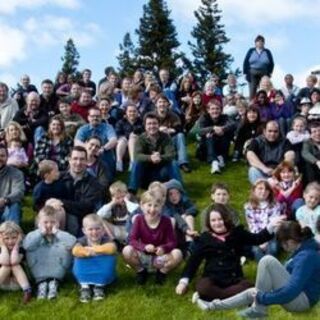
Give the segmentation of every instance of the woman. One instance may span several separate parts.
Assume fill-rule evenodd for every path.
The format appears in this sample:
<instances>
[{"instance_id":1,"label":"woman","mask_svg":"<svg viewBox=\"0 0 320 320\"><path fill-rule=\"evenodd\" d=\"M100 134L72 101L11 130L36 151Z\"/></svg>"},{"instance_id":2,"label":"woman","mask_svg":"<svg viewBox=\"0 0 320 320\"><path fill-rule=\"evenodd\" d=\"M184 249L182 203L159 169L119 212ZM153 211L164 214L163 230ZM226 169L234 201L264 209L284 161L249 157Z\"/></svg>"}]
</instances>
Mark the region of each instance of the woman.
<instances>
[{"instance_id":1,"label":"woman","mask_svg":"<svg viewBox=\"0 0 320 320\"><path fill-rule=\"evenodd\" d=\"M206 108L205 107L202 102L202 95L200 91L194 91L191 96L191 100L185 111L185 130L188 132L194 127L196 123L200 116L204 113Z\"/></svg>"},{"instance_id":2,"label":"woman","mask_svg":"<svg viewBox=\"0 0 320 320\"><path fill-rule=\"evenodd\" d=\"M68 165L68 157L73 145L73 141L70 137L66 135L64 122L58 114L57 116L52 117L49 123L49 128L47 134L40 138L35 147L34 158L37 165L43 160L46 159L54 160L57 164L60 171L66 170Z\"/></svg>"},{"instance_id":3,"label":"woman","mask_svg":"<svg viewBox=\"0 0 320 320\"><path fill-rule=\"evenodd\" d=\"M240 258L243 252L244 247L250 245L258 245L272 239L272 231L274 227L280 220L280 218L275 219L267 228L256 234L244 230L243 226L236 226L233 224L232 217L228 209L224 205L218 204L214 204L205 219L206 223L207 231L201 234L200 238L196 242L194 250L182 274L182 276L176 289L176 293L180 295L186 292L188 284L195 274L202 261L206 260L202 278L196 282L196 286L197 296L205 300L210 301L217 298L222 299L226 298L250 288L251 284L244 277L240 262Z\"/></svg>"},{"instance_id":4,"label":"woman","mask_svg":"<svg viewBox=\"0 0 320 320\"><path fill-rule=\"evenodd\" d=\"M192 83L190 78L186 76L182 78L178 92L178 102L182 111L185 111L187 107L190 103L192 99L191 96L194 91L192 87Z\"/></svg>"},{"instance_id":5,"label":"woman","mask_svg":"<svg viewBox=\"0 0 320 320\"><path fill-rule=\"evenodd\" d=\"M247 81L249 82L250 92L250 100L254 97L258 86L261 79L264 75L268 75L270 77L273 71L274 67L274 63L271 51L265 48L265 41L264 36L258 35L255 40L255 47L249 49L244 60L243 68L243 72L246 76Z\"/></svg>"},{"instance_id":6,"label":"woman","mask_svg":"<svg viewBox=\"0 0 320 320\"><path fill-rule=\"evenodd\" d=\"M201 137L201 141L202 147L205 151L208 163L211 163L211 173L219 173L224 166L228 153L229 145L235 129L235 123L229 119L227 115L222 114L222 107L220 102L216 100L211 100L207 106L207 112L200 117L199 122L199 133Z\"/></svg>"},{"instance_id":7,"label":"woman","mask_svg":"<svg viewBox=\"0 0 320 320\"><path fill-rule=\"evenodd\" d=\"M267 317L267 306L272 305L279 304L286 310L292 312L302 312L308 310L318 302L320 297L320 261L319 246L314 239L312 232L308 227L302 228L296 221L288 221L281 224L276 234L277 240L281 243L284 250L293 254L284 267L275 257L267 256L263 258L259 261L255 287L251 288L228 299L222 300L215 300L208 302L195 298L198 306L205 310L217 310L230 309L251 304L251 306L239 313L242 317L250 318Z\"/></svg>"}]
</instances>

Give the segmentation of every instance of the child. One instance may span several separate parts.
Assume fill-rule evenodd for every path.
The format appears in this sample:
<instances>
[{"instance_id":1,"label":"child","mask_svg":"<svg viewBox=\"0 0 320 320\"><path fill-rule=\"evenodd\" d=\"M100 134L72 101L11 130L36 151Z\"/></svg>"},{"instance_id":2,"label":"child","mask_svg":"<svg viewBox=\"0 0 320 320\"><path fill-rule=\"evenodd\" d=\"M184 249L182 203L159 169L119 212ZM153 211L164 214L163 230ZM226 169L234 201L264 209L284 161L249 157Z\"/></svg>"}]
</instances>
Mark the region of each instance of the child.
<instances>
[{"instance_id":1,"label":"child","mask_svg":"<svg viewBox=\"0 0 320 320\"><path fill-rule=\"evenodd\" d=\"M112 237L121 243L125 243L127 239L128 235L126 225L130 215L140 206L135 203L130 201L126 198L128 194L127 186L121 181L116 181L109 187L109 191L111 196L111 201L98 210L97 214L102 218L105 219L105 223L108 229L111 231Z\"/></svg>"},{"instance_id":2,"label":"child","mask_svg":"<svg viewBox=\"0 0 320 320\"><path fill-rule=\"evenodd\" d=\"M319 183L315 182L310 182L306 187L303 194L303 197L305 201L305 205L299 208L296 213L296 219L302 227L308 226L317 237L319 237L319 232L316 227L318 218L320 217L320 187Z\"/></svg>"},{"instance_id":3,"label":"child","mask_svg":"<svg viewBox=\"0 0 320 320\"><path fill-rule=\"evenodd\" d=\"M169 217L161 215L162 206L163 204L162 199L157 198L150 192L148 191L142 194L140 204L143 214L136 216L129 238L129 245L123 249L124 260L137 271L137 283L143 285L146 281L148 276L148 272L156 270L156 284L163 284L165 280L167 273L178 265L182 259L182 254L180 250L176 249L177 243L173 228Z\"/></svg>"},{"instance_id":4,"label":"child","mask_svg":"<svg viewBox=\"0 0 320 320\"><path fill-rule=\"evenodd\" d=\"M212 206L215 204L221 204L225 206L227 210L231 215L231 219L234 225L238 226L240 222L238 214L234 209L229 206L230 195L230 191L227 185L223 183L214 183L211 188L211 193L210 198L211 196L212 203L201 212L201 232L208 231L206 227L206 222L205 220L208 213L209 212L211 212Z\"/></svg>"},{"instance_id":5,"label":"child","mask_svg":"<svg viewBox=\"0 0 320 320\"><path fill-rule=\"evenodd\" d=\"M27 277L21 265L24 255L20 245L23 235L23 233L21 229L18 225L11 221L6 221L0 225L0 289L5 290L17 290L22 288L23 292L23 303L28 303L31 299L31 288Z\"/></svg>"},{"instance_id":6,"label":"child","mask_svg":"<svg viewBox=\"0 0 320 320\"><path fill-rule=\"evenodd\" d=\"M295 201L301 198L303 189L301 176L297 174L294 166L291 162L283 161L276 168L273 173L272 178L269 178L268 181L273 189L276 201L284 205L285 210L287 218L293 218L292 214L294 213L295 209Z\"/></svg>"},{"instance_id":7,"label":"child","mask_svg":"<svg viewBox=\"0 0 320 320\"><path fill-rule=\"evenodd\" d=\"M300 144L309 139L310 135L307 129L307 122L305 118L301 116L298 116L293 119L292 126L292 130L288 132L286 137L290 142L293 145Z\"/></svg>"},{"instance_id":8,"label":"child","mask_svg":"<svg viewBox=\"0 0 320 320\"><path fill-rule=\"evenodd\" d=\"M72 257L71 250L76 241L76 238L67 232L59 230L59 226L57 213L55 209L49 206L44 206L39 212L37 219L38 225L38 229L27 234L27 235L23 242L23 246L26 251L27 262L31 272L36 282L38 291L37 296L38 299L53 299L57 297L58 286L59 282L63 279L71 263Z\"/></svg>"},{"instance_id":9,"label":"child","mask_svg":"<svg viewBox=\"0 0 320 320\"><path fill-rule=\"evenodd\" d=\"M45 202L45 206L49 206L53 207L56 211L57 217L58 217L59 227L60 230L65 230L66 220L66 212L63 206L63 204L61 200L54 198L50 198Z\"/></svg>"},{"instance_id":10,"label":"child","mask_svg":"<svg viewBox=\"0 0 320 320\"><path fill-rule=\"evenodd\" d=\"M180 182L176 179L172 179L165 183L166 190L167 188L167 193L166 202L164 210L165 214L169 216L174 218L178 216L182 217L187 224L188 229L186 231L187 236L186 237L187 241L192 241L192 237L198 233L194 229L194 219L197 213L196 207L190 200L187 196Z\"/></svg>"},{"instance_id":11,"label":"child","mask_svg":"<svg viewBox=\"0 0 320 320\"><path fill-rule=\"evenodd\" d=\"M7 165L11 165L16 167L19 168L23 168L28 166L28 162L29 160L25 150L22 146L22 141L19 139L12 139L8 144L8 156Z\"/></svg>"},{"instance_id":12,"label":"child","mask_svg":"<svg viewBox=\"0 0 320 320\"><path fill-rule=\"evenodd\" d=\"M259 179L252 187L249 201L244 205L245 215L250 232L254 233L258 233L265 228L270 222L272 218L277 217L282 215L282 209L280 204L275 201L273 191L270 185L267 181ZM265 254L276 255L278 251L278 243L274 239L259 246L254 246L252 249L256 260L259 261Z\"/></svg>"},{"instance_id":13,"label":"child","mask_svg":"<svg viewBox=\"0 0 320 320\"><path fill-rule=\"evenodd\" d=\"M33 205L35 210L39 211L44 204L48 199L53 198L63 199L67 198L66 194L68 193L64 185L59 179L59 172L57 163L51 160L42 160L39 164L38 168L38 172L42 180L34 187L33 194Z\"/></svg>"},{"instance_id":14,"label":"child","mask_svg":"<svg viewBox=\"0 0 320 320\"><path fill-rule=\"evenodd\" d=\"M105 233L104 224L102 218L95 214L89 214L83 218L83 230L84 236L78 240L72 251L74 258L73 272L81 287L80 292L80 302L87 303L91 298L91 291L90 286L93 286L93 300L97 301L104 299L104 287L114 281L116 276L116 246L108 237Z\"/></svg>"}]
</instances>

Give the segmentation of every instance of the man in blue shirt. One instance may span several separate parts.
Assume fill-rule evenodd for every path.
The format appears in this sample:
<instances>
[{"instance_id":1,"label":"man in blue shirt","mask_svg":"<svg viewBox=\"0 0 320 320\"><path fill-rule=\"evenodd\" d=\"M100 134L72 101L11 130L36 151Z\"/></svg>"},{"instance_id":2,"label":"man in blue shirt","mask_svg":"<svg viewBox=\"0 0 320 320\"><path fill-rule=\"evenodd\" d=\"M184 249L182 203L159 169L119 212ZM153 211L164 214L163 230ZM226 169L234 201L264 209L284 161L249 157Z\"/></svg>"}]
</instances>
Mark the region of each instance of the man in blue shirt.
<instances>
[{"instance_id":1,"label":"man in blue shirt","mask_svg":"<svg viewBox=\"0 0 320 320\"><path fill-rule=\"evenodd\" d=\"M88 123L80 127L77 132L75 138L75 145L85 146L85 143L89 138L94 136L99 138L102 142L102 146L99 151L100 158L105 163L108 168L109 176L109 181L113 181L115 174L115 155L114 151L117 144L117 139L115 131L113 127L110 124L101 122L101 113L99 109L95 108L90 108L88 115Z\"/></svg>"}]
</instances>

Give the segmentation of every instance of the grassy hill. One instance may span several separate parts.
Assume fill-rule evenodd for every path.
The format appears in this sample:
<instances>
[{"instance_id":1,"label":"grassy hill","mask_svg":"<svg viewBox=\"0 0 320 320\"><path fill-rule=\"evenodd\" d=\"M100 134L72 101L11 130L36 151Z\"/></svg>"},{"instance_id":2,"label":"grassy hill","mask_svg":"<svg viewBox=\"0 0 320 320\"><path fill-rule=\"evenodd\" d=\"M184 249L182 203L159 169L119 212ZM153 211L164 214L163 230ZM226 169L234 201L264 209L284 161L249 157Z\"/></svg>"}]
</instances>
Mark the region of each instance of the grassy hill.
<instances>
[{"instance_id":1,"label":"grassy hill","mask_svg":"<svg viewBox=\"0 0 320 320\"><path fill-rule=\"evenodd\" d=\"M136 287L134 272L126 267L119 255L118 260L118 281L107 289L107 295L104 301L81 304L78 300L78 288L71 275L61 286L59 297L54 301L38 301L34 298L31 303L25 306L21 304L21 292L17 293L0 292L0 319L76 319L80 320L91 319L102 319L107 320L112 319L131 320L135 319L144 320L155 319L159 320L220 319L237 319L236 311L205 313L190 303L194 286L193 282L186 296L177 296L174 292L182 267L170 274L164 286L160 287L153 284L152 277L145 287ZM244 163L228 164L222 175L210 175L209 166L192 159L193 173L184 176L186 188L193 201L197 204L200 212L209 202L211 184L218 181L227 183L231 190L231 204L242 214L242 207L248 196L249 190L249 184L247 180L247 171ZM320 310L319 305L310 312L302 314L291 314L276 306L271 308L270 319L320 319ZM26 197L24 208L24 217L23 226L26 231L32 229L33 223L33 216L30 197ZM256 271L256 263L250 262L244 266L246 276L254 282Z\"/></svg>"}]
</instances>

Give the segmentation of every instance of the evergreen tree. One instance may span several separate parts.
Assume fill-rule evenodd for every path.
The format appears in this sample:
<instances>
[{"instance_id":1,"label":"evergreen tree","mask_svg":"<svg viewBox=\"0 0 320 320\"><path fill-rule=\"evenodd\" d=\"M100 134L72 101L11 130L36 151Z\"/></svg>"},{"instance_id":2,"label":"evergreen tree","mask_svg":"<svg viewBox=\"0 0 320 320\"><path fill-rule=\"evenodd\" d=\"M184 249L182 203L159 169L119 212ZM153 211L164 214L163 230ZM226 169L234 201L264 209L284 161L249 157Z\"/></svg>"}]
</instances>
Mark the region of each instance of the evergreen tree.
<instances>
[{"instance_id":1,"label":"evergreen tree","mask_svg":"<svg viewBox=\"0 0 320 320\"><path fill-rule=\"evenodd\" d=\"M130 36L130 33L127 32L124 37L123 42L123 43L119 45L120 49L120 53L117 57L119 64L120 68L119 69L119 73L121 77L128 76L132 76L135 70L137 69L136 52L135 48Z\"/></svg>"},{"instance_id":2,"label":"evergreen tree","mask_svg":"<svg viewBox=\"0 0 320 320\"><path fill-rule=\"evenodd\" d=\"M70 39L72 38L68 39L65 46L64 47L65 51L64 56L60 58L63 62L62 71L68 75L72 75L76 77L80 74L77 70L77 66L79 65L79 60L80 56L72 39Z\"/></svg>"},{"instance_id":3,"label":"evergreen tree","mask_svg":"<svg viewBox=\"0 0 320 320\"><path fill-rule=\"evenodd\" d=\"M170 12L165 1L161 0L149 0L148 4L143 6L143 15L140 21L140 25L136 32L138 36L138 46L137 50L139 66L148 70L156 69L156 71L163 67L168 68L173 75L177 74L176 61L181 55L176 51L180 44L177 39L177 33L173 21L169 18Z\"/></svg>"},{"instance_id":4,"label":"evergreen tree","mask_svg":"<svg viewBox=\"0 0 320 320\"><path fill-rule=\"evenodd\" d=\"M224 26L221 22L221 12L218 8L217 0L201 0L202 4L194 14L197 20L197 23L194 27L191 33L192 37L195 39L195 43L188 42L194 57L193 64L199 78L202 82L205 82L209 75L213 73L218 75L221 79L225 79L230 65L233 60L230 54L225 53L222 46L231 40L227 38L224 30Z\"/></svg>"}]
</instances>

